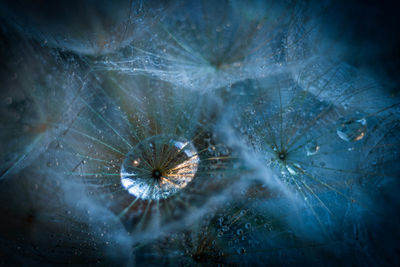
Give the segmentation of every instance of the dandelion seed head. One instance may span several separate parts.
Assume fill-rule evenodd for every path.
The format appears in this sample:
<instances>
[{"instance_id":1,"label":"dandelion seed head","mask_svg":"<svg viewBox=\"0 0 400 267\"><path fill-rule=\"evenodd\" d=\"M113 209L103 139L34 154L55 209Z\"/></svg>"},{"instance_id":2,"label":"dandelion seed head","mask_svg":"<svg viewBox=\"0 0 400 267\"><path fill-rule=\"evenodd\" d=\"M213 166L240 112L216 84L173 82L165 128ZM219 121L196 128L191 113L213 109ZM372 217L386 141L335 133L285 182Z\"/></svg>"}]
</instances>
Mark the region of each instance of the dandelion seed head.
<instances>
[{"instance_id":1,"label":"dandelion seed head","mask_svg":"<svg viewBox=\"0 0 400 267\"><path fill-rule=\"evenodd\" d=\"M120 0L110 3L91 3L59 2L56 7L47 1L33 4L35 12L20 9L8 0L1 4L0 53L5 60L0 61L4 74L0 78L0 136L2 152L0 168L0 210L2 214L1 245L1 264L55 265L59 264L100 265L258 265L262 264L283 265L342 263L360 265L396 263L396 210L399 166L399 98L378 72L370 71L363 63L375 61L369 52L362 61L357 54L369 45L356 45L357 53L337 36L328 24L332 21L335 28L337 13L333 1L183 1L151 2ZM53 9L51 23L39 23ZM358 34L349 23L344 28L354 36ZM335 13L335 19L330 21L329 13Z\"/></svg>"}]
</instances>

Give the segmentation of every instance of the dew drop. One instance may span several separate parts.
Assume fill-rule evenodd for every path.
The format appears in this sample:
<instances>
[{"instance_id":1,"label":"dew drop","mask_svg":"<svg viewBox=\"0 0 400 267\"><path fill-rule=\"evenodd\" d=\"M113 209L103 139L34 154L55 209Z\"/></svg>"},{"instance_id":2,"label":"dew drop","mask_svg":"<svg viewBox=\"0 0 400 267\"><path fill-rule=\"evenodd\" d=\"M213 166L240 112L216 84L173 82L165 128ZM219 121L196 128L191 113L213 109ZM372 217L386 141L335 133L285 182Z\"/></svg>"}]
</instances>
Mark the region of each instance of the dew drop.
<instances>
[{"instance_id":1,"label":"dew drop","mask_svg":"<svg viewBox=\"0 0 400 267\"><path fill-rule=\"evenodd\" d=\"M362 140L366 134L367 129L367 125L366 120L364 117L359 114L354 115L356 116L347 116L339 119L337 123L337 135L343 140L349 142Z\"/></svg>"},{"instance_id":2,"label":"dew drop","mask_svg":"<svg viewBox=\"0 0 400 267\"><path fill-rule=\"evenodd\" d=\"M316 141L312 140L313 141L308 142L305 147L306 151L306 155L309 156L317 154L320 148L318 144L317 145Z\"/></svg>"},{"instance_id":3,"label":"dew drop","mask_svg":"<svg viewBox=\"0 0 400 267\"><path fill-rule=\"evenodd\" d=\"M288 172L292 175L296 175L297 174L295 170L290 166L287 166L287 168Z\"/></svg>"},{"instance_id":4,"label":"dew drop","mask_svg":"<svg viewBox=\"0 0 400 267\"><path fill-rule=\"evenodd\" d=\"M165 199L176 193L186 186L192 181L197 171L200 159L197 155L197 151L192 143L183 138L166 135L157 135L148 138L136 145L127 155L121 167L121 185L132 195L144 199Z\"/></svg>"}]
</instances>

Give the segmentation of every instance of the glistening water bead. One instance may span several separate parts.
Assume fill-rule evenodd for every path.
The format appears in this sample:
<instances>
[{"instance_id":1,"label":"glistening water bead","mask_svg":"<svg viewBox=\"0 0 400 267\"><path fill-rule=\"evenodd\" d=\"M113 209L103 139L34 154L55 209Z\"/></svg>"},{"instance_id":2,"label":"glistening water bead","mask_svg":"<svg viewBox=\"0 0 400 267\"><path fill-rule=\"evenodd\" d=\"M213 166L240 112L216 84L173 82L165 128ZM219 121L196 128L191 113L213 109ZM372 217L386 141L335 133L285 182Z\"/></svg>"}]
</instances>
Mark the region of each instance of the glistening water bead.
<instances>
[{"instance_id":1,"label":"glistening water bead","mask_svg":"<svg viewBox=\"0 0 400 267\"><path fill-rule=\"evenodd\" d=\"M138 198L145 199L164 199L171 196L187 186L194 178L198 168L199 163L199 159L197 151L191 142L183 138L169 135L155 135L144 140L134 147L126 156L121 168L121 182L123 187L132 195Z\"/></svg>"},{"instance_id":2,"label":"glistening water bead","mask_svg":"<svg viewBox=\"0 0 400 267\"><path fill-rule=\"evenodd\" d=\"M312 140L308 142L305 146L306 154L307 156L311 156L317 154L320 148L316 141Z\"/></svg>"},{"instance_id":3,"label":"glistening water bead","mask_svg":"<svg viewBox=\"0 0 400 267\"><path fill-rule=\"evenodd\" d=\"M337 125L337 133L338 135L341 139L349 142L354 141L358 141L364 138L365 135L367 130L367 125L366 120L361 114L357 113L353 116L347 116L339 119Z\"/></svg>"}]
</instances>

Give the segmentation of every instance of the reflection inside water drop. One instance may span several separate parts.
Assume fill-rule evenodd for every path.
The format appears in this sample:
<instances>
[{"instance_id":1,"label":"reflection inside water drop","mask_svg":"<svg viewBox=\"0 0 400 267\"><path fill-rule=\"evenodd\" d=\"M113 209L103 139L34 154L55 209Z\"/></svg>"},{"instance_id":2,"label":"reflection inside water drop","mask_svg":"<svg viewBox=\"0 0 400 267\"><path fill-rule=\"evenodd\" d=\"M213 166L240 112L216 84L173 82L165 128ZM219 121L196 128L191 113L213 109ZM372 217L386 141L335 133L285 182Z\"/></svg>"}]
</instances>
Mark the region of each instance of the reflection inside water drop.
<instances>
[{"instance_id":1,"label":"reflection inside water drop","mask_svg":"<svg viewBox=\"0 0 400 267\"><path fill-rule=\"evenodd\" d=\"M121 181L122 185L128 192L136 197L143 199L158 199L167 198L187 186L188 183L193 180L198 168L199 158L196 150L191 142L182 138L166 135L157 135L144 140L134 147L127 155L121 167Z\"/></svg>"}]
</instances>

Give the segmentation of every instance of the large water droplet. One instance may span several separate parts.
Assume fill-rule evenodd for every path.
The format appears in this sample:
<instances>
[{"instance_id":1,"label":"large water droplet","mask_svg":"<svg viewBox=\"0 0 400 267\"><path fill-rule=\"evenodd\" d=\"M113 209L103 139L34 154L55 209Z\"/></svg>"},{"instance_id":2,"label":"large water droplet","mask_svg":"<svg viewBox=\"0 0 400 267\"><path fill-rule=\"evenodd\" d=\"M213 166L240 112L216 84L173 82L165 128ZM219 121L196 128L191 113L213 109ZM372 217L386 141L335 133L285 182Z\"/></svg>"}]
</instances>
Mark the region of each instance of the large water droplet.
<instances>
[{"instance_id":1,"label":"large water droplet","mask_svg":"<svg viewBox=\"0 0 400 267\"><path fill-rule=\"evenodd\" d=\"M144 140L134 147L126 156L121 168L121 181L122 185L128 192L136 197L143 199L156 199L167 198L176 193L189 184L193 179L197 171L199 162L199 158L196 150L192 143L183 138L166 135L157 135Z\"/></svg>"},{"instance_id":2,"label":"large water droplet","mask_svg":"<svg viewBox=\"0 0 400 267\"><path fill-rule=\"evenodd\" d=\"M365 134L366 134L367 128L366 119L362 116L359 114L354 115L356 116L347 116L339 119L337 125L337 133L340 138L344 140L349 142L354 141L358 141L364 138Z\"/></svg>"}]
</instances>

